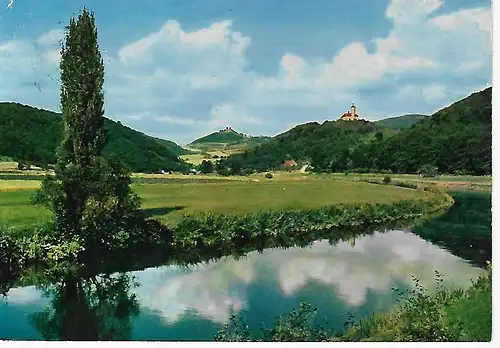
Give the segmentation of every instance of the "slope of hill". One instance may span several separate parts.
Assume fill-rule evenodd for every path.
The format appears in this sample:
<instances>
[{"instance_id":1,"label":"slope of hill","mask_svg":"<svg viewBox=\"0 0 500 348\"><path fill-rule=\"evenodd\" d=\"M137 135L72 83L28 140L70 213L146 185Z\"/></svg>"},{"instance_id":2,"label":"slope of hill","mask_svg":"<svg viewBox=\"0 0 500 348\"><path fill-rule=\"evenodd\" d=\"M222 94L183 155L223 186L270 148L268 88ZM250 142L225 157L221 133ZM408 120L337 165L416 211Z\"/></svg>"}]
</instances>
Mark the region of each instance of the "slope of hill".
<instances>
[{"instance_id":1,"label":"slope of hill","mask_svg":"<svg viewBox=\"0 0 500 348\"><path fill-rule=\"evenodd\" d=\"M246 136L231 129L226 129L218 132L215 132L200 138L193 141L190 145L193 145L205 143L231 143L243 141Z\"/></svg>"},{"instance_id":2,"label":"slope of hill","mask_svg":"<svg viewBox=\"0 0 500 348\"><path fill-rule=\"evenodd\" d=\"M387 128L398 130L408 128L413 124L425 119L429 115L413 114L404 115L395 117L393 117L375 121L376 124L382 127Z\"/></svg>"},{"instance_id":3,"label":"slope of hill","mask_svg":"<svg viewBox=\"0 0 500 348\"><path fill-rule=\"evenodd\" d=\"M180 146L174 142L169 140L162 139L154 137L148 136L149 137L153 139L163 146L171 153L177 156L192 154L193 152Z\"/></svg>"},{"instance_id":4,"label":"slope of hill","mask_svg":"<svg viewBox=\"0 0 500 348\"><path fill-rule=\"evenodd\" d=\"M0 103L0 155L10 157L16 160L28 161L37 164L51 164L55 162L55 151L60 141L62 133L62 119L60 114L16 103ZM141 172L150 172L160 170L185 170L188 165L177 157L177 153L181 153L183 149L170 142L148 136L123 125L119 122L106 119L104 125L108 133L108 143L104 150L104 155L113 153L119 156L122 160L132 171Z\"/></svg>"},{"instance_id":5,"label":"slope of hill","mask_svg":"<svg viewBox=\"0 0 500 348\"><path fill-rule=\"evenodd\" d=\"M401 173L413 173L418 172L425 166L437 167L438 171L442 173L468 173L478 175L491 174L492 116L491 96L492 90L491 87L479 92L475 93L439 111L427 118L390 138L361 147L356 152L354 165L365 168L386 169Z\"/></svg>"},{"instance_id":6,"label":"slope of hill","mask_svg":"<svg viewBox=\"0 0 500 348\"><path fill-rule=\"evenodd\" d=\"M232 155L226 160L220 161L219 167L231 168L233 172L237 172L241 169L249 169L262 171L281 168L284 161L291 159L299 164L310 163L318 170L339 170L346 166L350 154L356 146L371 140L375 135L379 133L378 137L384 137L383 129L374 123L362 120L353 122L337 120L339 121L328 121L321 124L314 122L297 126L292 129L273 138L260 145L241 154Z\"/></svg>"}]
</instances>

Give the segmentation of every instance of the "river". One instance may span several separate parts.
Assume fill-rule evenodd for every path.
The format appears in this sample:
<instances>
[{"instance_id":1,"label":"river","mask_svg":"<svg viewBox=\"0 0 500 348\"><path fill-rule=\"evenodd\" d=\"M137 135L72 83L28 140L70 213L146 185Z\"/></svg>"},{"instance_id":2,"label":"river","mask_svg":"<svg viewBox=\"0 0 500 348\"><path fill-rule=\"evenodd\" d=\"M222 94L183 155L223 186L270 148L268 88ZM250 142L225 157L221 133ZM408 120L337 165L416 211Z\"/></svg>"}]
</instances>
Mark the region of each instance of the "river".
<instances>
[{"instance_id":1,"label":"river","mask_svg":"<svg viewBox=\"0 0 500 348\"><path fill-rule=\"evenodd\" d=\"M92 339L173 340L212 340L218 329L228 321L232 312L241 314L253 334L258 334L261 324L271 325L276 317L289 312L304 300L320 310L316 323L330 329L342 330L349 313L357 320L374 312L387 311L397 304L398 297L393 288L408 289L412 287L412 275L418 278L421 284L432 290L435 285L435 269L442 274L446 282L465 288L480 274L482 263L491 257L491 225L490 196L483 194L462 194L456 197L457 204L442 216L410 231L396 230L377 232L333 245L325 241L317 241L307 248L269 249L261 253L253 252L240 259L227 258L208 263L188 267L164 266L84 280L73 279L45 288L32 286L11 288L6 298L0 300L0 339L58 339L78 330L87 331L83 336ZM461 235L462 230L470 232Z\"/></svg>"}]
</instances>

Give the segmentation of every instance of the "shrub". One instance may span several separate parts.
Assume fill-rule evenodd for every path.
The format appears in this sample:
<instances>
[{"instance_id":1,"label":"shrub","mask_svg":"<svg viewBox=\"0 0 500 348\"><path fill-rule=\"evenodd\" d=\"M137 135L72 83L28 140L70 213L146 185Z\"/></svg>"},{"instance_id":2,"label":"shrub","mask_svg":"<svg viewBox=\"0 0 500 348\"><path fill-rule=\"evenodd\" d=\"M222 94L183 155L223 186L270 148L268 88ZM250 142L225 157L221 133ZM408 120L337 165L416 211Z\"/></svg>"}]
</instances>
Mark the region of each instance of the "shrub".
<instances>
[{"instance_id":1,"label":"shrub","mask_svg":"<svg viewBox=\"0 0 500 348\"><path fill-rule=\"evenodd\" d=\"M438 175L438 172L437 167L430 165L426 165L422 167L420 171L419 171L422 176L423 177L425 178L434 177Z\"/></svg>"},{"instance_id":2,"label":"shrub","mask_svg":"<svg viewBox=\"0 0 500 348\"><path fill-rule=\"evenodd\" d=\"M391 177L389 176L385 176L383 179L383 183L385 184L389 184L391 181Z\"/></svg>"},{"instance_id":3,"label":"shrub","mask_svg":"<svg viewBox=\"0 0 500 348\"><path fill-rule=\"evenodd\" d=\"M268 172L268 173L265 174L265 178L270 179L274 178L273 177L273 174Z\"/></svg>"},{"instance_id":4,"label":"shrub","mask_svg":"<svg viewBox=\"0 0 500 348\"><path fill-rule=\"evenodd\" d=\"M0 295L5 295L11 286L14 281L18 278L18 275L21 269L21 249L13 238L9 236L0 236Z\"/></svg>"},{"instance_id":5,"label":"shrub","mask_svg":"<svg viewBox=\"0 0 500 348\"><path fill-rule=\"evenodd\" d=\"M400 182L398 182L393 185L396 186L407 188L414 189L418 189L418 185L410 183Z\"/></svg>"}]
</instances>

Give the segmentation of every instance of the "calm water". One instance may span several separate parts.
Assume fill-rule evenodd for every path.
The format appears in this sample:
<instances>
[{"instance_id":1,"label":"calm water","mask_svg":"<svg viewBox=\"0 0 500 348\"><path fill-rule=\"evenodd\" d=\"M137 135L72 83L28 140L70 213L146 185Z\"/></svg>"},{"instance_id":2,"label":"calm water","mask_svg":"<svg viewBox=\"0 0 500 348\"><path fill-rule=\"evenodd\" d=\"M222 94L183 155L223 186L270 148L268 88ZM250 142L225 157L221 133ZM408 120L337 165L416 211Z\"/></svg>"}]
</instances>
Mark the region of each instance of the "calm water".
<instances>
[{"instance_id":1,"label":"calm water","mask_svg":"<svg viewBox=\"0 0 500 348\"><path fill-rule=\"evenodd\" d=\"M0 299L0 339L59 339L88 326L86 337L108 339L159 340L212 340L217 331L229 318L232 311L242 313L251 330L257 334L261 323L271 325L275 317L289 312L304 300L319 308L317 323L329 328L341 330L349 312L357 319L374 312L387 310L396 304L396 295L392 288L408 289L412 286L412 274L431 290L435 285L434 270L438 270L447 281L459 286L468 286L480 273L478 254L490 258L492 246L481 248L486 243L477 236L486 233L483 227L488 225L488 198L468 196L459 199L459 204L445 215L413 230L428 239L406 231L391 231L358 238L332 246L326 241L315 242L311 247L267 250L261 254L254 252L239 260L229 258L190 267L166 266L82 281L74 279L42 290L33 286L10 289L7 298ZM454 231L452 241L445 246L450 231ZM467 261L455 255L473 255ZM436 230L441 230L443 238L437 239ZM479 201L483 203L483 209L477 209Z\"/></svg>"},{"instance_id":2,"label":"calm water","mask_svg":"<svg viewBox=\"0 0 500 348\"><path fill-rule=\"evenodd\" d=\"M258 328L260 322L271 324L274 317L291 310L304 300L321 309L320 315L329 316L328 326L341 329L349 311L357 317L376 311L385 310L396 304L396 297L390 287L407 288L411 286L411 275L417 276L425 286L433 287L434 281L434 270L438 270L449 280L460 286L468 286L470 279L478 276L480 269L413 234L400 231L392 231L361 238L352 243L341 243L332 247L327 242L319 241L309 248L293 248L285 250L268 250L262 254L251 253L244 259L236 260L228 259L205 265L194 266L188 269L176 267L161 267L130 273L140 285L127 291L137 294L139 314L132 319L131 338L141 340L211 340L219 327L228 321L231 310L243 312L249 325ZM11 289L6 300L0 304L0 337L6 339L40 339L41 335L33 326L31 316L51 306L51 298L33 287ZM320 317L319 321L325 323L325 319Z\"/></svg>"}]
</instances>

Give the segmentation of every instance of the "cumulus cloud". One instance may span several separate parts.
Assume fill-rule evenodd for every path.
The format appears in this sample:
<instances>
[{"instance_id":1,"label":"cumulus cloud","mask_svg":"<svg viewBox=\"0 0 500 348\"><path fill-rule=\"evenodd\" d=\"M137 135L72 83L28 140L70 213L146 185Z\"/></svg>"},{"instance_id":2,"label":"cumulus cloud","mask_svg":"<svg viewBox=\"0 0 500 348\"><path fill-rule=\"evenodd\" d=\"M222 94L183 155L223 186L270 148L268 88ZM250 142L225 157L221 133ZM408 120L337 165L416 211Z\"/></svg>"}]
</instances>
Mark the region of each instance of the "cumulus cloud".
<instances>
[{"instance_id":1,"label":"cumulus cloud","mask_svg":"<svg viewBox=\"0 0 500 348\"><path fill-rule=\"evenodd\" d=\"M105 97L107 114L145 132L155 135L168 134L173 140L190 139L226 125L251 134L275 134L289 124L296 124L314 120L336 119L352 101L356 101L361 116L372 120L412 112L430 113L490 83L492 56L491 39L492 23L491 8L460 9L454 12L436 14L443 6L444 0L392 0L384 13L393 26L385 37L373 37L369 46L367 42L350 42L329 59L302 56L296 52L284 52L275 74L264 74L252 70L246 56L252 39L244 33L234 30L232 20L220 20L204 28L185 30L177 20L168 20L157 30L112 52L104 52L106 67ZM52 30L31 41L18 39L0 43L0 81L9 81L0 85L0 94L4 100L12 100L53 109L58 109L57 62L59 58L58 44L62 36L62 30Z\"/></svg>"}]
</instances>

